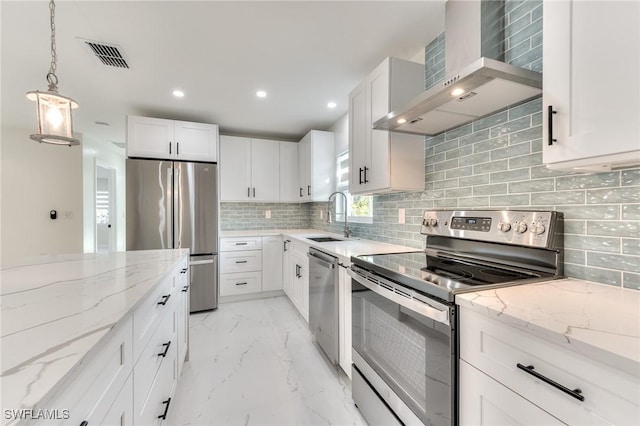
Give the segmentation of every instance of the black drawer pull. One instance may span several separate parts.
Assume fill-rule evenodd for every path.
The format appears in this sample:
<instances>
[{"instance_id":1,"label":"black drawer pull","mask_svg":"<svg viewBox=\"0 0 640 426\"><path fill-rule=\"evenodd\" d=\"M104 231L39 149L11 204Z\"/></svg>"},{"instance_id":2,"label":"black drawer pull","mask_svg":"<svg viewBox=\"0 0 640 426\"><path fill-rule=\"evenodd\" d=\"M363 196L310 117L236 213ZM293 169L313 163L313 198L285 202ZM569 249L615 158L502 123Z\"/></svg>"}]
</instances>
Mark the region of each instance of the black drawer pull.
<instances>
[{"instance_id":1,"label":"black drawer pull","mask_svg":"<svg viewBox=\"0 0 640 426\"><path fill-rule=\"evenodd\" d=\"M554 142L558 142L556 141L558 140L553 138L553 114L557 114L557 111L553 110L553 109L552 105L548 105L548 145L553 145Z\"/></svg>"},{"instance_id":2,"label":"black drawer pull","mask_svg":"<svg viewBox=\"0 0 640 426\"><path fill-rule=\"evenodd\" d=\"M79 426L88 426L89 423L85 420L81 422Z\"/></svg>"},{"instance_id":3,"label":"black drawer pull","mask_svg":"<svg viewBox=\"0 0 640 426\"><path fill-rule=\"evenodd\" d=\"M581 401L585 399L583 395L581 395L582 391L578 388L572 390L558 383L535 371L533 365L525 366L521 363L517 363L517 368L522 370L531 375L554 387L571 396Z\"/></svg>"},{"instance_id":4,"label":"black drawer pull","mask_svg":"<svg viewBox=\"0 0 640 426\"><path fill-rule=\"evenodd\" d=\"M245 260L241 261L235 261L236 264L244 264L248 262Z\"/></svg>"},{"instance_id":5,"label":"black drawer pull","mask_svg":"<svg viewBox=\"0 0 640 426\"><path fill-rule=\"evenodd\" d=\"M239 282L234 285L239 286L247 285L249 283L245 282Z\"/></svg>"},{"instance_id":6,"label":"black drawer pull","mask_svg":"<svg viewBox=\"0 0 640 426\"><path fill-rule=\"evenodd\" d=\"M244 246L248 244L247 242L236 242L235 245L238 246Z\"/></svg>"},{"instance_id":7,"label":"black drawer pull","mask_svg":"<svg viewBox=\"0 0 640 426\"><path fill-rule=\"evenodd\" d=\"M186 287L185 285L181 291L183 292L187 292L189 288L189 287L187 284Z\"/></svg>"},{"instance_id":8,"label":"black drawer pull","mask_svg":"<svg viewBox=\"0 0 640 426\"><path fill-rule=\"evenodd\" d=\"M166 304L169 299L171 295L170 294L162 296L162 300L159 302L156 303L159 305L166 305Z\"/></svg>"},{"instance_id":9,"label":"black drawer pull","mask_svg":"<svg viewBox=\"0 0 640 426\"><path fill-rule=\"evenodd\" d=\"M163 352L157 354L157 355L162 357L166 357L167 354L170 346L171 345L171 341L167 342L169 343L165 343L161 345L165 348Z\"/></svg>"},{"instance_id":10,"label":"black drawer pull","mask_svg":"<svg viewBox=\"0 0 640 426\"><path fill-rule=\"evenodd\" d=\"M185 274L188 270L188 268L183 268L180 272L181 274Z\"/></svg>"},{"instance_id":11,"label":"black drawer pull","mask_svg":"<svg viewBox=\"0 0 640 426\"><path fill-rule=\"evenodd\" d=\"M162 402L162 404L166 404L165 409L162 415L158 416L159 419L165 420L168 413L169 406L171 402L171 398L166 399L168 400Z\"/></svg>"},{"instance_id":12,"label":"black drawer pull","mask_svg":"<svg viewBox=\"0 0 640 426\"><path fill-rule=\"evenodd\" d=\"M359 168L359 184L363 184L363 177L362 179L363 173L363 169L361 168Z\"/></svg>"},{"instance_id":13,"label":"black drawer pull","mask_svg":"<svg viewBox=\"0 0 640 426\"><path fill-rule=\"evenodd\" d=\"M310 185L308 185L308 189L307 193L308 191L308 196L312 195L310 193Z\"/></svg>"}]
</instances>

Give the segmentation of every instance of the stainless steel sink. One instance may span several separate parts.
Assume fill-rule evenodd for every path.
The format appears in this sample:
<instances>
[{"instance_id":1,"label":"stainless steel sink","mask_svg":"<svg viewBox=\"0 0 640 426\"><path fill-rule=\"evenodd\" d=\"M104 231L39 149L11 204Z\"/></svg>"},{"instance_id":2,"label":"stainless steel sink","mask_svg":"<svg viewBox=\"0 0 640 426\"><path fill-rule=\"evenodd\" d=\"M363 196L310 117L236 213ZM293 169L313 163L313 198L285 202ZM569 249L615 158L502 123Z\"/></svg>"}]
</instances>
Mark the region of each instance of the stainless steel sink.
<instances>
[{"instance_id":1,"label":"stainless steel sink","mask_svg":"<svg viewBox=\"0 0 640 426\"><path fill-rule=\"evenodd\" d=\"M344 241L344 240L333 238L335 237L308 237L307 239L317 242L333 242Z\"/></svg>"}]
</instances>

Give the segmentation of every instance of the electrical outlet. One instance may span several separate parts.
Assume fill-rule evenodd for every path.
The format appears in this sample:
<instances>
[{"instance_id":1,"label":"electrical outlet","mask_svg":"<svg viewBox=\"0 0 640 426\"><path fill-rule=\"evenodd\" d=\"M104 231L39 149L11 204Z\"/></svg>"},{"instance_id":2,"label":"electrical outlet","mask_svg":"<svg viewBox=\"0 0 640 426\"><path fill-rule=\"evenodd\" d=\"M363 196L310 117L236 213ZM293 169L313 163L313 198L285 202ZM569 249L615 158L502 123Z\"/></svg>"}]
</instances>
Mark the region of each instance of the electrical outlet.
<instances>
[{"instance_id":1,"label":"electrical outlet","mask_svg":"<svg viewBox=\"0 0 640 426\"><path fill-rule=\"evenodd\" d=\"M403 208L399 208L398 211L398 223L400 224L404 224L405 222L405 209Z\"/></svg>"},{"instance_id":2,"label":"electrical outlet","mask_svg":"<svg viewBox=\"0 0 640 426\"><path fill-rule=\"evenodd\" d=\"M265 218L267 219L271 219L271 212L270 210L266 210L265 213Z\"/></svg>"},{"instance_id":3,"label":"electrical outlet","mask_svg":"<svg viewBox=\"0 0 640 426\"><path fill-rule=\"evenodd\" d=\"M320 210L320 219L323 219L323 210Z\"/></svg>"}]
</instances>

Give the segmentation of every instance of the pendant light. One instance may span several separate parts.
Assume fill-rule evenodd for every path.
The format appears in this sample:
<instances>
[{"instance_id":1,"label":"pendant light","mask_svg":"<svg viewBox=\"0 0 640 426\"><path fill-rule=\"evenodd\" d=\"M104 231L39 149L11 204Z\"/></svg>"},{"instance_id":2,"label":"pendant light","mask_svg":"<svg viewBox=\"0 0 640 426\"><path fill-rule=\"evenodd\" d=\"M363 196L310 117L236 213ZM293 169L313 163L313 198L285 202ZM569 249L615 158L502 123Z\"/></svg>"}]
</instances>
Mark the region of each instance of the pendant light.
<instances>
[{"instance_id":1,"label":"pendant light","mask_svg":"<svg viewBox=\"0 0 640 426\"><path fill-rule=\"evenodd\" d=\"M71 109L77 108L78 104L73 99L60 95L57 87L58 79L55 73L57 65L55 34L55 4L53 0L50 0L49 7L50 11L51 45L51 62L49 71L46 77L48 84L48 91L31 91L26 94L27 98L36 102L38 127L38 133L30 135L30 138L36 141L53 144L70 146L79 145L79 139L73 137L73 130Z\"/></svg>"}]
</instances>

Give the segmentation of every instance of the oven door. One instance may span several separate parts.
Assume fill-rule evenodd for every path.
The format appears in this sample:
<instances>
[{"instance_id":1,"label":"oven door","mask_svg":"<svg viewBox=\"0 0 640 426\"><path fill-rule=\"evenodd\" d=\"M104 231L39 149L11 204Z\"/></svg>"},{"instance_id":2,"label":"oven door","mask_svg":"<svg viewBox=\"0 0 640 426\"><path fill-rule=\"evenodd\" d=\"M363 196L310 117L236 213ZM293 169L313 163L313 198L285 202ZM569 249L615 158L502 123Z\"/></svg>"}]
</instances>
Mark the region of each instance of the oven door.
<instances>
[{"instance_id":1,"label":"oven door","mask_svg":"<svg viewBox=\"0 0 640 426\"><path fill-rule=\"evenodd\" d=\"M367 420L372 421L366 407L374 405L366 395L361 383L366 383L403 424L414 424L418 421L427 425L455 425L455 364L456 360L454 326L454 305L444 304L366 271L359 272L356 267L348 273L352 276L352 331L354 374L359 380L360 386L353 385L353 398ZM375 395L368 388L368 395Z\"/></svg>"}]
</instances>

